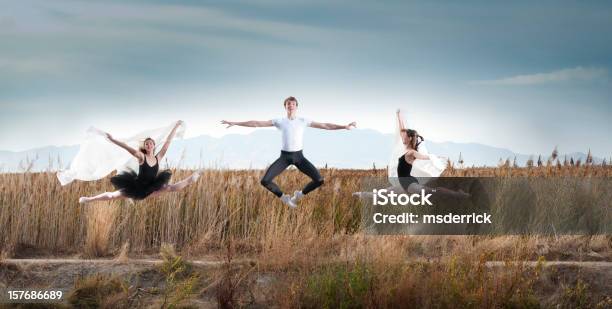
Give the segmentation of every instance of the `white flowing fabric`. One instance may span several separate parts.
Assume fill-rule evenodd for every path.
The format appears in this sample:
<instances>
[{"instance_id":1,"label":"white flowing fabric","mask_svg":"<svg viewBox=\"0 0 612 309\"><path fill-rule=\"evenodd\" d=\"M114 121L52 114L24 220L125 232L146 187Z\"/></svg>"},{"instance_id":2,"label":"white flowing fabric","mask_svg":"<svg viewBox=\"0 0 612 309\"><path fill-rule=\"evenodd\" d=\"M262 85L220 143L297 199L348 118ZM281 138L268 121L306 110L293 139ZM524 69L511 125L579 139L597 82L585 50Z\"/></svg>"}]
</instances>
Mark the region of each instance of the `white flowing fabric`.
<instances>
[{"instance_id":1,"label":"white flowing fabric","mask_svg":"<svg viewBox=\"0 0 612 309\"><path fill-rule=\"evenodd\" d=\"M425 146L422 143L418 148L418 152L429 156L430 160L415 159L412 165L411 176L416 177L421 184L428 182L432 178L439 177L446 168L447 166L447 158L439 156L433 154L429 154ZM398 179L397 170L399 157L406 153L406 145L404 145L400 134L398 121L395 119L396 127L393 147L388 167L388 176L390 184L395 187L401 187Z\"/></svg>"},{"instance_id":2,"label":"white flowing fabric","mask_svg":"<svg viewBox=\"0 0 612 309\"><path fill-rule=\"evenodd\" d=\"M74 180L92 181L103 178L115 170L119 172L127 170L133 170L138 171L138 161L128 152L124 149L114 144L107 139L103 131L91 126L87 131L86 138L80 146L79 150L70 165L69 169L58 172L57 176L62 186L68 184ZM126 138L117 138L133 148L138 149L141 143L145 138L149 137L154 140L158 151L175 125L175 123L165 127L143 131L133 136ZM185 130L184 122L177 130L175 136L177 138L182 138Z\"/></svg>"}]
</instances>

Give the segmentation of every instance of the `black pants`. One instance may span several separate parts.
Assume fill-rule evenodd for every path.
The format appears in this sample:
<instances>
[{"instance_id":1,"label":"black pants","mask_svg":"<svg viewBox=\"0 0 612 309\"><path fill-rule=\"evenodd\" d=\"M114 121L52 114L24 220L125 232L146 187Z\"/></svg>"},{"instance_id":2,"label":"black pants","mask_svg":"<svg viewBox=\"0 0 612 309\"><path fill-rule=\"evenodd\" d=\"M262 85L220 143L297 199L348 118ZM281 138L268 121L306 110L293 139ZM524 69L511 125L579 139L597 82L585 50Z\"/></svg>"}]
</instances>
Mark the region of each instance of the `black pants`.
<instances>
[{"instance_id":1,"label":"black pants","mask_svg":"<svg viewBox=\"0 0 612 309\"><path fill-rule=\"evenodd\" d=\"M283 194L278 185L273 182L273 179L286 169L289 166L293 164L303 173L310 177L313 180L305 186L302 191L304 195L314 190L323 184L324 180L314 165L305 158L301 150L296 152L281 151L281 156L270 166L261 180L261 184L274 194L280 198Z\"/></svg>"}]
</instances>

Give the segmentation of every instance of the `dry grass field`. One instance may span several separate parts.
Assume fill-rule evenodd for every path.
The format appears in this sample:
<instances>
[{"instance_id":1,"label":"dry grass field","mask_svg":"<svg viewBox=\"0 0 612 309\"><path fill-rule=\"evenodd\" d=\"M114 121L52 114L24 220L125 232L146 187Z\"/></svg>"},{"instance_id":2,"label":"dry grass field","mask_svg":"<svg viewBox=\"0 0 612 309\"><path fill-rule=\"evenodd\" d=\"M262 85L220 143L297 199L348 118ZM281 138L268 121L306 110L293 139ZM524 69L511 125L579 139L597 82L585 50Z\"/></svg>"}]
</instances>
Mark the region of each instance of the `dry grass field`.
<instances>
[{"instance_id":1,"label":"dry grass field","mask_svg":"<svg viewBox=\"0 0 612 309\"><path fill-rule=\"evenodd\" d=\"M75 182L62 188L53 173L0 174L0 259L32 258L115 259L118 264L144 258L161 259L163 265L139 272L136 277L153 273L161 284L143 298L136 286L134 272L115 273L107 276L94 271L70 281L72 292L69 304L80 306L78 301L88 297L104 307L168 306L175 305L200 307L215 306L229 307L244 306L379 308L395 307L401 304L414 307L463 308L533 308L555 306L570 308L609 308L612 304L612 270L609 266L585 268L571 263L547 266L552 261L606 262L612 262L612 237L608 235L584 236L368 236L361 230L360 203L351 193L359 190L361 177L386 175L386 170L350 170L322 169L325 185L301 201L297 209L290 210L259 184L263 170L226 171L222 170L206 170L198 181L182 192L167 194L137 202L126 200L78 205L77 197L112 190L109 178L90 182ZM507 164L496 168L448 169L444 175L452 177L546 177L569 176L580 178L612 176L612 166L547 164L520 168ZM25 275L34 268L25 269L4 263L0 271L0 287L15 282L28 286ZM308 178L294 170L289 170L276 179L279 186L289 192L301 188ZM188 261L195 260L220 261L220 267L202 269ZM81 289L92 286L106 295L82 296ZM173 179L185 178L191 171L173 170Z\"/></svg>"}]
</instances>

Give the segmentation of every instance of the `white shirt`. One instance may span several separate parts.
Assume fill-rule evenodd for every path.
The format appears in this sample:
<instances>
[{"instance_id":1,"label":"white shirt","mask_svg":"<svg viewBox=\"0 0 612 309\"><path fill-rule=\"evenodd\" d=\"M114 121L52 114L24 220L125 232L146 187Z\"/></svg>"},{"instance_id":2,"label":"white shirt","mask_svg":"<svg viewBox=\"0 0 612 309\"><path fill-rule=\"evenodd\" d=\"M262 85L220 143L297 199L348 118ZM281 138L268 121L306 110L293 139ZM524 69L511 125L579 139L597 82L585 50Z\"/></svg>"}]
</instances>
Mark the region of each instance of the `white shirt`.
<instances>
[{"instance_id":1,"label":"white shirt","mask_svg":"<svg viewBox=\"0 0 612 309\"><path fill-rule=\"evenodd\" d=\"M282 151L299 151L303 149L303 139L304 129L312 123L311 119L301 118L296 117L292 120L286 117L281 118L272 119L273 125L278 129L282 131Z\"/></svg>"}]
</instances>

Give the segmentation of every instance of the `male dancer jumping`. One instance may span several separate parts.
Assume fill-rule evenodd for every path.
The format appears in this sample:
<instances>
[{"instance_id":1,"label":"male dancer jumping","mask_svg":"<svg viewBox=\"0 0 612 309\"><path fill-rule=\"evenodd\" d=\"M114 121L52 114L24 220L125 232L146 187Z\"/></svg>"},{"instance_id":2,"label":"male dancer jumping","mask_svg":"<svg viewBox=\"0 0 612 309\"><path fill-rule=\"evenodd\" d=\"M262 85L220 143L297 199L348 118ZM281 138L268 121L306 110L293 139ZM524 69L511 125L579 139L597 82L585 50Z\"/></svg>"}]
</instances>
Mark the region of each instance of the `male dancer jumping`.
<instances>
[{"instance_id":1,"label":"male dancer jumping","mask_svg":"<svg viewBox=\"0 0 612 309\"><path fill-rule=\"evenodd\" d=\"M289 97L283 101L287 116L283 118L279 118L265 121L257 121L233 122L224 120L220 123L228 125L227 128L235 125L247 127L269 127L273 126L282 131L282 148L280 157L270 166L261 180L261 184L281 199L282 202L292 208L297 207L297 201L310 192L314 190L323 184L324 180L314 165L305 158L302 153L303 143L303 136L304 130L307 126L320 129L333 130L345 129L349 130L356 127L356 123L352 122L347 125L340 125L328 123L318 123L305 118L300 118L296 117L298 104L296 97ZM300 171L310 177L313 180L305 186L301 191L295 191L293 197L283 193L273 179L281 173L292 164L296 166Z\"/></svg>"}]
</instances>

